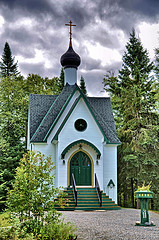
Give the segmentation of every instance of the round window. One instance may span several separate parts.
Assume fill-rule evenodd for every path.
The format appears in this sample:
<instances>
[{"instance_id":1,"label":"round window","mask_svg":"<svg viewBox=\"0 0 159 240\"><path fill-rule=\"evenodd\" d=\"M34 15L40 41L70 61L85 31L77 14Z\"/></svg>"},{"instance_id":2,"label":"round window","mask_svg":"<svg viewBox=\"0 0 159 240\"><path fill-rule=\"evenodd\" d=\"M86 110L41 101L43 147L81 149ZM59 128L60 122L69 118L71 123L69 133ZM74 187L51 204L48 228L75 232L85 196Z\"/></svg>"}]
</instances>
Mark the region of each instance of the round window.
<instances>
[{"instance_id":1,"label":"round window","mask_svg":"<svg viewBox=\"0 0 159 240\"><path fill-rule=\"evenodd\" d=\"M83 119L79 119L75 121L75 129L79 131L84 131L87 127L87 122Z\"/></svg>"}]
</instances>

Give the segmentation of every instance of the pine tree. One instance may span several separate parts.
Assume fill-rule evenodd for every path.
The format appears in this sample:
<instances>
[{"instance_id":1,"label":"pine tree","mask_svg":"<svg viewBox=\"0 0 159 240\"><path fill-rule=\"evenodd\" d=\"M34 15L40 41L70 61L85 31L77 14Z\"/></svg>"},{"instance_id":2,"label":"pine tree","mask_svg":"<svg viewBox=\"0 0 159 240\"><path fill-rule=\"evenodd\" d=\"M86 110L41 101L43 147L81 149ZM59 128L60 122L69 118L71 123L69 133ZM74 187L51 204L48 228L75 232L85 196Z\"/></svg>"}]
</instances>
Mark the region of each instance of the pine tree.
<instances>
[{"instance_id":1,"label":"pine tree","mask_svg":"<svg viewBox=\"0 0 159 240\"><path fill-rule=\"evenodd\" d=\"M15 64L14 62L15 60L13 56L12 58L12 54L9 44L6 42L5 44L4 51L2 55L2 61L0 63L0 72L2 77L5 77L15 75L17 76L19 74L18 69L18 65L17 61Z\"/></svg>"},{"instance_id":2,"label":"pine tree","mask_svg":"<svg viewBox=\"0 0 159 240\"><path fill-rule=\"evenodd\" d=\"M157 157L158 141L157 121L158 117L155 107L155 100L154 81L151 74L154 67L152 62L149 59L147 50L144 50L140 40L135 35L135 31L134 29L130 35L129 41L126 46L126 51L123 57L123 64L118 76L116 77L107 75L104 82L106 88L111 94L113 106L115 109L115 115L117 123L117 127L118 135L122 143L122 144L119 148L119 161L118 165L119 179L119 193L121 202L119 203L125 206L130 206L134 207L134 192L138 185L141 185L145 180L146 184L152 181L155 193L157 193L157 183L159 180L158 174L156 168L158 161ZM121 199L123 195L125 199Z\"/></svg>"},{"instance_id":3,"label":"pine tree","mask_svg":"<svg viewBox=\"0 0 159 240\"><path fill-rule=\"evenodd\" d=\"M64 70L62 67L59 80L59 90L62 91L64 86Z\"/></svg>"},{"instance_id":4,"label":"pine tree","mask_svg":"<svg viewBox=\"0 0 159 240\"><path fill-rule=\"evenodd\" d=\"M159 111L159 90L158 92L159 86L159 48L158 48L156 49L155 50L156 63L155 70L156 82L155 83L156 91L155 98L157 102L157 107Z\"/></svg>"},{"instance_id":5,"label":"pine tree","mask_svg":"<svg viewBox=\"0 0 159 240\"><path fill-rule=\"evenodd\" d=\"M87 95L87 92L84 78L82 77L84 76L81 76L80 83L80 88L84 94L85 95Z\"/></svg>"},{"instance_id":6,"label":"pine tree","mask_svg":"<svg viewBox=\"0 0 159 240\"><path fill-rule=\"evenodd\" d=\"M24 89L24 82L22 77L9 76L1 79L0 84L0 117L1 121L0 130L0 212L5 206L5 202L6 198L7 188L10 188L13 181L14 180L15 170L24 151L24 144L22 140L25 132L24 119L24 115L27 106L24 92L23 87Z\"/></svg>"},{"instance_id":7,"label":"pine tree","mask_svg":"<svg viewBox=\"0 0 159 240\"><path fill-rule=\"evenodd\" d=\"M47 78L43 78L38 75L34 74L29 74L25 80L21 75L16 76L14 75L1 78L0 85L0 117L1 121L0 128L0 212L5 206L7 187L10 188L11 184L14 180L15 170L19 163L19 161L23 154L26 150L27 126L28 114L28 109L29 97L30 93L35 94L59 94L61 90L59 86L59 78L55 77L51 79Z\"/></svg>"}]
</instances>

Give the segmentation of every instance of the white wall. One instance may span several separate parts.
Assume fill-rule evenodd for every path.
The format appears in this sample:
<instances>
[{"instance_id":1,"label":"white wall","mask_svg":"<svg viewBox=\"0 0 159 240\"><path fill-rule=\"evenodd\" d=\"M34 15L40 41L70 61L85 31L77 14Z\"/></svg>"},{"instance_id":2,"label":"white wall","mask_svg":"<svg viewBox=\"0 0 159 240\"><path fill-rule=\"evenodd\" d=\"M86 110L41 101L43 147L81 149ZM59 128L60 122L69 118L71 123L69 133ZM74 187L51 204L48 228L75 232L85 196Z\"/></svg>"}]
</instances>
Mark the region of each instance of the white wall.
<instances>
[{"instance_id":1,"label":"white wall","mask_svg":"<svg viewBox=\"0 0 159 240\"><path fill-rule=\"evenodd\" d=\"M64 80L65 82L65 86L67 82L69 85L74 85L76 83L77 85L77 69L75 68L65 68L64 71L65 75L64 73L65 78Z\"/></svg>"},{"instance_id":2,"label":"white wall","mask_svg":"<svg viewBox=\"0 0 159 240\"><path fill-rule=\"evenodd\" d=\"M111 145L103 144L103 136L97 124L89 110L83 99L80 100L73 111L69 118L66 122L58 137L58 141L53 144L52 139L59 127L63 121L67 113L74 102L75 98L79 96L79 92L77 91L71 100L70 104L66 108L61 116L57 125L50 134L47 140L47 143L42 143L32 144L32 150L36 150L41 152L48 156L50 155L52 160L55 163L56 169L55 187L67 187L68 173L68 163L69 159L73 153L79 149L79 146L75 146L70 149L65 156L65 164L63 164L63 160L61 158L61 154L66 147L70 144L80 139L83 139L91 143L97 147L101 153L101 156L98 166L96 162L97 158L97 154L93 148L86 144L82 144L82 149L87 153L88 153L93 160L93 170L94 168L93 177L93 185L94 183L94 174L96 173L98 178L101 189L113 199L117 203L117 145ZM77 131L74 126L75 121L80 118L84 119L87 123L87 129L82 132ZM115 188L111 189L106 186L109 182L111 178L115 184Z\"/></svg>"},{"instance_id":3,"label":"white wall","mask_svg":"<svg viewBox=\"0 0 159 240\"><path fill-rule=\"evenodd\" d=\"M58 145L59 167L60 176L59 181L59 185L65 186L67 183L67 164L68 160L72 153L71 149L65 157L66 163L65 165L62 164L61 155L62 151L70 144L80 139L84 139L84 140L88 141L96 146L102 154L103 152L103 147L102 142L103 136L93 117L92 116L83 99L81 99L73 111L71 115L65 124L59 135L58 139L59 143ZM99 161L99 165L96 164L96 160L97 156L96 152L91 148L89 146L85 146L85 150L89 152L89 153L93 159L94 163L94 173L96 172L98 176L101 187L103 188L103 155ZM80 118L84 119L87 123L87 128L85 131L81 132L76 130L74 126L75 121Z\"/></svg>"},{"instance_id":4,"label":"white wall","mask_svg":"<svg viewBox=\"0 0 159 240\"><path fill-rule=\"evenodd\" d=\"M103 180L104 192L117 203L117 145L105 145L104 148L104 160L103 177L104 175ZM108 184L111 179L112 179L115 185L116 186L111 189L109 188L111 187L107 187Z\"/></svg>"},{"instance_id":5,"label":"white wall","mask_svg":"<svg viewBox=\"0 0 159 240\"><path fill-rule=\"evenodd\" d=\"M36 144L32 144L32 150L34 151L38 151L45 155L46 156L50 156L52 161L54 164L56 168L53 172L55 174L55 178L54 183L56 188L58 185L58 181L57 183L58 177L58 165L56 159L57 159L56 154L56 145L54 144L49 144L49 145L46 143L38 143Z\"/></svg>"}]
</instances>

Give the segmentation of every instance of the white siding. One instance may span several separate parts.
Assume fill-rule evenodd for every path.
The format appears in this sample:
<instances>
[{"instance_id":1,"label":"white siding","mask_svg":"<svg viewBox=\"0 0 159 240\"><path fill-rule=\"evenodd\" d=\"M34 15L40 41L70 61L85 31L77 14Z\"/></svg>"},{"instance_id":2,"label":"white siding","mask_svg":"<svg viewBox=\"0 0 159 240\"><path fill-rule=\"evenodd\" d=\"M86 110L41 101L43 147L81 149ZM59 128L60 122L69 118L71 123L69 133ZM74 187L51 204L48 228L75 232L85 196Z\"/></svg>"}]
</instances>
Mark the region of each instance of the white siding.
<instances>
[{"instance_id":1,"label":"white siding","mask_svg":"<svg viewBox=\"0 0 159 240\"><path fill-rule=\"evenodd\" d=\"M66 86L66 82L67 83L70 85L75 85L73 84L77 83L77 69L75 68L66 68L64 69L65 77L65 81L64 79L65 83Z\"/></svg>"},{"instance_id":2,"label":"white siding","mask_svg":"<svg viewBox=\"0 0 159 240\"><path fill-rule=\"evenodd\" d=\"M103 180L104 192L117 203L117 146L115 145L105 145L104 148L104 164L103 173L104 177ZM111 187L107 187L108 184L111 179L112 179L115 185L116 186L111 189L109 188Z\"/></svg>"},{"instance_id":3,"label":"white siding","mask_svg":"<svg viewBox=\"0 0 159 240\"><path fill-rule=\"evenodd\" d=\"M103 152L103 147L102 142L103 136L100 130L90 112L83 99L81 99L72 113L68 120L65 124L58 138L59 144L58 148L59 164L59 172L61 177L59 179L59 185L66 186L67 182L67 163L72 153L72 152L71 148L65 158L66 162L65 166L62 164L61 155L62 151L70 144L80 139L84 139L84 140L88 141L96 146L102 154ZM91 148L86 145L85 147L85 151L89 153L91 156L94 162L94 173L96 172L98 176L101 187L103 184L103 155L99 161L99 165L96 164L96 160L97 156L96 152ZM75 121L80 118L84 119L87 123L87 128L85 131L81 132L77 131L74 126Z\"/></svg>"},{"instance_id":4,"label":"white siding","mask_svg":"<svg viewBox=\"0 0 159 240\"><path fill-rule=\"evenodd\" d=\"M56 187L67 187L69 178L68 174L69 166L69 161L72 155L79 149L78 145L73 146L65 155L65 165L61 158L61 154L66 147L70 144L78 140L83 139L91 143L96 146L101 153L100 159L97 165L97 154L95 150L90 146L82 143L82 150L88 154L92 160L93 176L93 186L94 184L94 174L96 173L98 178L101 189L113 199L117 203L117 145L108 145L103 143L103 136L97 124L89 110L83 99L80 100L66 122L58 137L58 141L53 143L51 142L54 136L76 98L79 96L79 92L77 91L64 111L55 127L48 137L47 143L40 143L32 144L32 150L36 150L41 152L48 156L50 155L56 167L55 184ZM87 127L85 131L81 132L76 130L74 126L75 121L80 118L84 119L87 123ZM116 186L112 189L108 188L107 186L110 180L111 178Z\"/></svg>"},{"instance_id":5,"label":"white siding","mask_svg":"<svg viewBox=\"0 0 159 240\"><path fill-rule=\"evenodd\" d=\"M55 182L55 187L59 186L58 185L58 181L57 183L58 177L58 165L56 159L56 145L52 144L41 143L37 144L39 143L35 144L32 144L32 150L34 151L38 151L45 155L46 156L50 156L56 168L54 171L55 177L54 184Z\"/></svg>"}]
</instances>

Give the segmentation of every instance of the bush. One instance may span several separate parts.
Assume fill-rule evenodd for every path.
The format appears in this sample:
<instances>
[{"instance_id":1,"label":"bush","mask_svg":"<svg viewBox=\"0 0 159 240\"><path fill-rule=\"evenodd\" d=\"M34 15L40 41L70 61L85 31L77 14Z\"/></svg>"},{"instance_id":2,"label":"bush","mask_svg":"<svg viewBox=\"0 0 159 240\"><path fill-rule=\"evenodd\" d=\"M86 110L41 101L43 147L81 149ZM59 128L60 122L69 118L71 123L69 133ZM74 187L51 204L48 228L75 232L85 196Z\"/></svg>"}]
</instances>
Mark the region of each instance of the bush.
<instances>
[{"instance_id":1,"label":"bush","mask_svg":"<svg viewBox=\"0 0 159 240\"><path fill-rule=\"evenodd\" d=\"M15 240L20 239L34 239L39 240L44 239L48 240L57 239L57 240L72 239L74 238L74 233L73 235L74 228L71 224L65 223L59 219L60 214L54 208L54 198L59 192L59 190L54 188L54 177L53 173L54 167L50 157L46 157L39 152L35 153L35 152L30 151L24 155L20 162L19 166L16 171L15 180L12 186L12 190L8 192L7 204L9 212L11 212L10 217L11 223L9 228L2 229L2 240L9 239Z\"/></svg>"},{"instance_id":2,"label":"bush","mask_svg":"<svg viewBox=\"0 0 159 240\"><path fill-rule=\"evenodd\" d=\"M56 221L52 219L52 215L50 214L49 213L45 221L47 221L41 229L40 232L40 234L43 239L52 240L61 240L65 239L67 240L72 239L76 239L74 234L75 228L72 224L68 223L64 223L64 222L65 221L61 220ZM38 238L39 240L42 238Z\"/></svg>"},{"instance_id":3,"label":"bush","mask_svg":"<svg viewBox=\"0 0 159 240\"><path fill-rule=\"evenodd\" d=\"M0 240L21 240L19 239L28 240L42 240L40 239L49 240L71 240L76 239L76 237L74 233L75 229L75 228L72 224L68 223L64 223L63 219L59 219L59 214L55 211L49 212L45 214L45 224L44 222L43 226L41 222L37 223L36 219L31 219L23 222L21 223L18 217L13 216L10 216L10 223L8 220L9 213L1 214L0 216L1 224L0 226L4 227L0 227ZM6 217L7 219L7 224L6 221Z\"/></svg>"}]
</instances>

